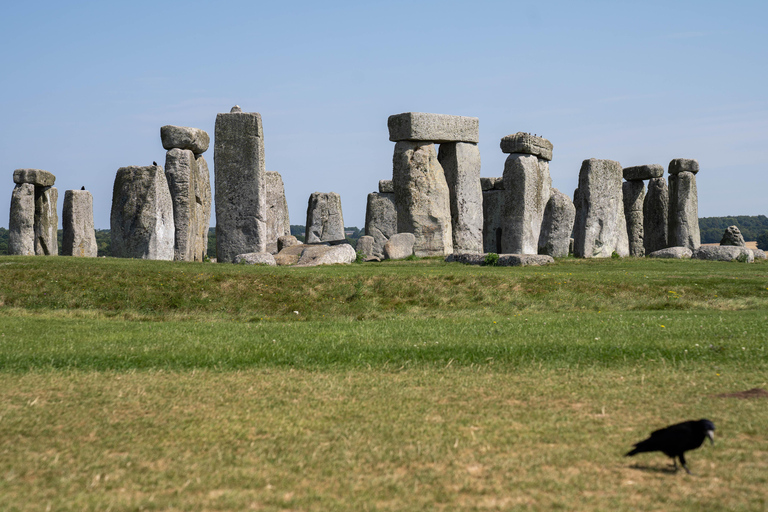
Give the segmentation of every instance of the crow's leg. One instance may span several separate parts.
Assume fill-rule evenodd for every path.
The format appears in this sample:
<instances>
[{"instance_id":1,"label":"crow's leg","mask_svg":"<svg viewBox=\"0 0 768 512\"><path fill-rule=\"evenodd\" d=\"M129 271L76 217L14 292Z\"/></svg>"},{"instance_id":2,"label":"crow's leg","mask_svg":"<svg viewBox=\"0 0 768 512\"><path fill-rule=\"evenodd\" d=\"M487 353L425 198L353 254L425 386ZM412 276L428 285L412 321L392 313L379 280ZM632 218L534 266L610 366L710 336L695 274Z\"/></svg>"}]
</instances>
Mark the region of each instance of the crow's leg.
<instances>
[{"instance_id":1,"label":"crow's leg","mask_svg":"<svg viewBox=\"0 0 768 512\"><path fill-rule=\"evenodd\" d=\"M685 459L684 454L681 453L679 456L680 461L682 466L686 471L689 475L692 474L688 467L687 467Z\"/></svg>"}]
</instances>

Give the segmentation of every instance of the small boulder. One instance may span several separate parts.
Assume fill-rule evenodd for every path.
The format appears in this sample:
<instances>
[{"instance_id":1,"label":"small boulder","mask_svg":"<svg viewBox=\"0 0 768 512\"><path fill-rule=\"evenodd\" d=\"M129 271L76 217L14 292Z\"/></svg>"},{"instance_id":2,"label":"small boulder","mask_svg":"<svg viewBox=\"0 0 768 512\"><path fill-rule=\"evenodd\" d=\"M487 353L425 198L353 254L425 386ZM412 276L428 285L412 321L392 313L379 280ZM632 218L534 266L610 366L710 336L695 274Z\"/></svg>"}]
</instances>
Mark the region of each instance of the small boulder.
<instances>
[{"instance_id":1,"label":"small boulder","mask_svg":"<svg viewBox=\"0 0 768 512\"><path fill-rule=\"evenodd\" d=\"M278 252L282 251L284 248L291 247L296 245L300 245L301 243L295 236L291 235L284 235L277 238L277 244Z\"/></svg>"},{"instance_id":2,"label":"small boulder","mask_svg":"<svg viewBox=\"0 0 768 512\"><path fill-rule=\"evenodd\" d=\"M497 266L539 266L543 265L554 264L555 262L554 258L548 255L512 254L501 254L498 259Z\"/></svg>"},{"instance_id":3,"label":"small boulder","mask_svg":"<svg viewBox=\"0 0 768 512\"><path fill-rule=\"evenodd\" d=\"M386 259L403 259L413 254L413 250L416 239L412 233L399 233L392 236L384 246L384 255Z\"/></svg>"},{"instance_id":4,"label":"small boulder","mask_svg":"<svg viewBox=\"0 0 768 512\"><path fill-rule=\"evenodd\" d=\"M341 264L349 264L355 261L356 257L356 253L350 244L344 243L342 244L330 246L326 245L307 245L303 250L296 266L311 266Z\"/></svg>"},{"instance_id":5,"label":"small boulder","mask_svg":"<svg viewBox=\"0 0 768 512\"><path fill-rule=\"evenodd\" d=\"M267 252L258 252L254 253L249 253L241 254L236 256L234 262L236 264L265 265L272 266L276 265L275 259L271 253Z\"/></svg>"},{"instance_id":6,"label":"small boulder","mask_svg":"<svg viewBox=\"0 0 768 512\"><path fill-rule=\"evenodd\" d=\"M690 259L693 253L690 248L685 247L681 247L671 247L654 251L648 254L647 257L654 258L681 259Z\"/></svg>"},{"instance_id":7,"label":"small boulder","mask_svg":"<svg viewBox=\"0 0 768 512\"><path fill-rule=\"evenodd\" d=\"M734 246L745 247L745 241L738 227L734 225L727 227L720 242L720 246Z\"/></svg>"},{"instance_id":8,"label":"small boulder","mask_svg":"<svg viewBox=\"0 0 768 512\"><path fill-rule=\"evenodd\" d=\"M701 246L693 252L693 258L714 261L735 261L747 263L754 263L754 256L753 252L745 247L733 246L708 246Z\"/></svg>"},{"instance_id":9,"label":"small boulder","mask_svg":"<svg viewBox=\"0 0 768 512\"><path fill-rule=\"evenodd\" d=\"M305 247L304 243L285 247L278 252L279 253L273 256L277 266L287 266L297 264Z\"/></svg>"},{"instance_id":10,"label":"small boulder","mask_svg":"<svg viewBox=\"0 0 768 512\"><path fill-rule=\"evenodd\" d=\"M764 260L768 259L768 257L764 251L760 249L751 249L755 260Z\"/></svg>"}]
</instances>

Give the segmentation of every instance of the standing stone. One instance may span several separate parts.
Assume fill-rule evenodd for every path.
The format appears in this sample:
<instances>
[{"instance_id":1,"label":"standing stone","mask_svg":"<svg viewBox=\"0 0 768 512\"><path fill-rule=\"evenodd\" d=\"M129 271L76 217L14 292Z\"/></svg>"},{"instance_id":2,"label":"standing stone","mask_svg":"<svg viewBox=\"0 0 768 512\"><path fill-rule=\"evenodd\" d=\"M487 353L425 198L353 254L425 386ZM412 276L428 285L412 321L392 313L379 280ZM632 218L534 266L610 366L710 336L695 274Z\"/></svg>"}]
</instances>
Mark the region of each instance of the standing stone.
<instances>
[{"instance_id":1,"label":"standing stone","mask_svg":"<svg viewBox=\"0 0 768 512\"><path fill-rule=\"evenodd\" d=\"M144 167L131 166L118 169L114 183L110 223L111 231L111 248L113 256L117 257L159 260L174 260L174 234L173 205L167 181L162 167L153 165Z\"/></svg>"},{"instance_id":2,"label":"standing stone","mask_svg":"<svg viewBox=\"0 0 768 512\"><path fill-rule=\"evenodd\" d=\"M411 233L415 236L414 253L418 257L431 256L444 256L453 253L453 243L449 191L443 170L438 160L435 145L428 142L401 141L396 143L393 158L393 179L398 233Z\"/></svg>"},{"instance_id":3,"label":"standing stone","mask_svg":"<svg viewBox=\"0 0 768 512\"><path fill-rule=\"evenodd\" d=\"M454 252L469 253L483 253L483 245L482 190L480 182L480 171L481 163L479 150L476 144L458 142L440 144L438 159L443 169L449 190L450 207L452 222L453 248Z\"/></svg>"},{"instance_id":4,"label":"standing stone","mask_svg":"<svg viewBox=\"0 0 768 512\"><path fill-rule=\"evenodd\" d=\"M644 238L643 210L645 195L645 186L644 181L626 181L622 183L624 209L629 245L629 252L630 256L639 257L645 257Z\"/></svg>"},{"instance_id":5,"label":"standing stone","mask_svg":"<svg viewBox=\"0 0 768 512\"><path fill-rule=\"evenodd\" d=\"M308 203L306 222L306 234L305 239L306 243L312 243L343 240L345 239L343 215L342 214L341 200L339 194L333 192L327 193L316 192L311 194Z\"/></svg>"},{"instance_id":6,"label":"standing stone","mask_svg":"<svg viewBox=\"0 0 768 512\"><path fill-rule=\"evenodd\" d=\"M266 175L264 155L264 142L261 116L257 113L245 113L238 107L233 107L231 113L217 113L215 129L214 164L215 172L216 234L217 262L234 262L236 255L257 252L265 252L267 240L266 215Z\"/></svg>"},{"instance_id":7,"label":"standing stone","mask_svg":"<svg viewBox=\"0 0 768 512\"><path fill-rule=\"evenodd\" d=\"M285 194L284 184L280 174L273 171L267 171L266 176L267 216L267 251L275 255L278 251L277 240L283 236L290 235L290 225L287 202Z\"/></svg>"},{"instance_id":8,"label":"standing stone","mask_svg":"<svg viewBox=\"0 0 768 512\"><path fill-rule=\"evenodd\" d=\"M647 193L644 200L643 209L644 245L645 253L649 254L668 247L668 220L669 194L666 181L663 177L649 179Z\"/></svg>"},{"instance_id":9,"label":"standing stone","mask_svg":"<svg viewBox=\"0 0 768 512\"><path fill-rule=\"evenodd\" d=\"M397 233L397 212L395 206L394 193L369 193L367 199L365 226L365 235L373 238L373 244L370 256L375 258L384 259L383 247L393 235Z\"/></svg>"},{"instance_id":10,"label":"standing stone","mask_svg":"<svg viewBox=\"0 0 768 512\"><path fill-rule=\"evenodd\" d=\"M22 255L26 256L35 254L35 233L34 229L35 207L35 186L30 183L21 183L16 185L12 193L9 223L9 255Z\"/></svg>"},{"instance_id":11,"label":"standing stone","mask_svg":"<svg viewBox=\"0 0 768 512\"><path fill-rule=\"evenodd\" d=\"M603 258L611 257L614 251L621 257L629 255L628 239L623 205L622 180L622 168L619 162L609 160L589 159L583 161L580 171L576 206L576 216L574 228L574 256L588 258L596 257Z\"/></svg>"},{"instance_id":12,"label":"standing stone","mask_svg":"<svg viewBox=\"0 0 768 512\"><path fill-rule=\"evenodd\" d=\"M62 224L63 232L63 241L62 254L67 256L84 257L96 257L98 250L95 235L93 216L93 199L91 193L85 190L67 190L64 195Z\"/></svg>"},{"instance_id":13,"label":"standing stone","mask_svg":"<svg viewBox=\"0 0 768 512\"><path fill-rule=\"evenodd\" d=\"M745 247L746 245L745 241L742 234L737 226L735 225L727 227L720 242L720 245L725 246L738 246Z\"/></svg>"},{"instance_id":14,"label":"standing stone","mask_svg":"<svg viewBox=\"0 0 768 512\"><path fill-rule=\"evenodd\" d=\"M679 246L686 247L694 251L701 245L698 218L698 206L696 178L693 172L685 171L669 175L669 217L668 242L670 246Z\"/></svg>"},{"instance_id":15,"label":"standing stone","mask_svg":"<svg viewBox=\"0 0 768 512\"><path fill-rule=\"evenodd\" d=\"M58 215L57 210L58 192L55 187L49 187L35 186L35 193L34 225L35 237L35 255L49 255L54 256L58 255Z\"/></svg>"},{"instance_id":16,"label":"standing stone","mask_svg":"<svg viewBox=\"0 0 768 512\"><path fill-rule=\"evenodd\" d=\"M356 252L363 255L365 260L374 259L380 260L382 258L376 257L373 254L374 245L375 241L373 236L363 235L358 238L355 248Z\"/></svg>"},{"instance_id":17,"label":"standing stone","mask_svg":"<svg viewBox=\"0 0 768 512\"><path fill-rule=\"evenodd\" d=\"M483 244L484 252L489 253L503 253L501 242L503 236L502 219L505 200L505 194L503 186L503 178L497 178L481 179L481 185L485 179L486 187L491 187L483 190Z\"/></svg>"},{"instance_id":18,"label":"standing stone","mask_svg":"<svg viewBox=\"0 0 768 512\"><path fill-rule=\"evenodd\" d=\"M550 197L551 181L547 160L528 154L514 153L509 155L505 163L504 174L505 203L503 208L502 227L502 251L507 254L538 254L539 238L545 208Z\"/></svg>"},{"instance_id":19,"label":"standing stone","mask_svg":"<svg viewBox=\"0 0 768 512\"><path fill-rule=\"evenodd\" d=\"M195 197L196 209L197 231L195 238L194 261L203 262L208 254L208 238L212 205L212 198L209 167L203 155L195 155L197 171L195 182Z\"/></svg>"},{"instance_id":20,"label":"standing stone","mask_svg":"<svg viewBox=\"0 0 768 512\"><path fill-rule=\"evenodd\" d=\"M174 148L167 151L165 165L165 174L168 184L173 206L175 232L174 261L194 261L197 247L196 239L199 235L200 227L197 218L198 211L196 194L198 173L196 158L191 150Z\"/></svg>"},{"instance_id":21,"label":"standing stone","mask_svg":"<svg viewBox=\"0 0 768 512\"><path fill-rule=\"evenodd\" d=\"M568 257L570 244L570 236L573 228L576 211L573 203L568 196L553 187L543 217L537 252L542 255L548 255L554 257Z\"/></svg>"}]
</instances>

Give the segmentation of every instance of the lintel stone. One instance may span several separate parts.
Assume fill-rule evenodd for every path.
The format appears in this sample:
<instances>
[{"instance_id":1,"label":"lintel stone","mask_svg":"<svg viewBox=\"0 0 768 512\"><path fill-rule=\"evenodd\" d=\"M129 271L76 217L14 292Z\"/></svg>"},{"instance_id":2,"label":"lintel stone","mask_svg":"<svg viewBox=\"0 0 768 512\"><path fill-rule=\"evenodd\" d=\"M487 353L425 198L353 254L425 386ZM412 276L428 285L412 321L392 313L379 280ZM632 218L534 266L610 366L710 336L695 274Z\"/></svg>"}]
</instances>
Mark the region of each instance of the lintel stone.
<instances>
[{"instance_id":1,"label":"lintel stone","mask_svg":"<svg viewBox=\"0 0 768 512\"><path fill-rule=\"evenodd\" d=\"M690 172L695 175L699 172L699 164L697 160L693 159L673 159L669 165L669 175L676 175L682 172Z\"/></svg>"},{"instance_id":2,"label":"lintel stone","mask_svg":"<svg viewBox=\"0 0 768 512\"><path fill-rule=\"evenodd\" d=\"M648 165L644 165L629 167L623 169L623 178L628 181L633 181L648 180L654 178L659 178L663 176L664 170L663 166L656 164L652 164Z\"/></svg>"},{"instance_id":3,"label":"lintel stone","mask_svg":"<svg viewBox=\"0 0 768 512\"><path fill-rule=\"evenodd\" d=\"M52 186L55 182L55 175L47 171L36 169L18 169L14 171L13 178L14 183L18 184L22 184L26 183L46 187Z\"/></svg>"},{"instance_id":4,"label":"lintel stone","mask_svg":"<svg viewBox=\"0 0 768 512\"><path fill-rule=\"evenodd\" d=\"M501 140L500 145L502 152L506 154L519 153L534 155L548 161L552 160L553 145L550 141L542 137L523 132L519 132L503 137Z\"/></svg>"},{"instance_id":5,"label":"lintel stone","mask_svg":"<svg viewBox=\"0 0 768 512\"><path fill-rule=\"evenodd\" d=\"M456 116L451 115L410 112L400 114L393 115L388 118L388 125L390 137L390 141L396 142L403 141L424 141L437 143L452 142L464 142L479 143L479 119L474 117Z\"/></svg>"}]
</instances>

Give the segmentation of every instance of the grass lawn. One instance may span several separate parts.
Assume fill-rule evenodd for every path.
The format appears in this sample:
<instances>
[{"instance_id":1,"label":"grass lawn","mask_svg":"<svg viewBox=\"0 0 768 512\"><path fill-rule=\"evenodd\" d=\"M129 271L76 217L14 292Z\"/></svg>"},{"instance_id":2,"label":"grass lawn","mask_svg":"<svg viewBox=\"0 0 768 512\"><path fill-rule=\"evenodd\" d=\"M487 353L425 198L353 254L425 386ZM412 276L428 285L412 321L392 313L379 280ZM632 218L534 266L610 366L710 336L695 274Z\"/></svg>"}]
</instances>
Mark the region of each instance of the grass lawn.
<instances>
[{"instance_id":1,"label":"grass lawn","mask_svg":"<svg viewBox=\"0 0 768 512\"><path fill-rule=\"evenodd\" d=\"M557 266L516 268L468 267L433 259L306 269L102 259L4 257L0 259L0 500L3 510L607 510L765 510L768 478L768 398L739 392L768 385L768 264L644 260L559 260ZM660 454L622 455L653 430L678 421L703 417L715 421L717 442L687 454L694 475L670 472L670 460Z\"/></svg>"}]
</instances>

